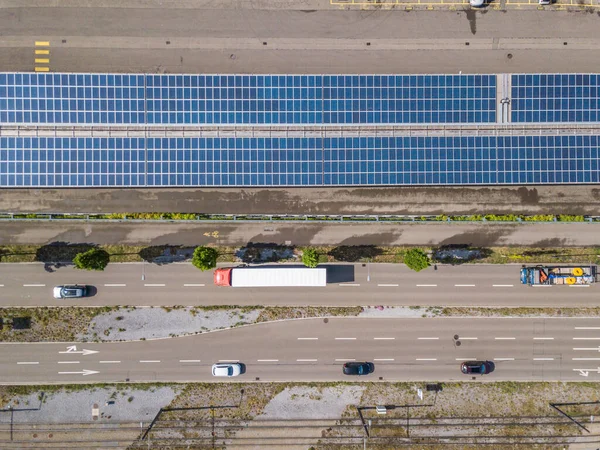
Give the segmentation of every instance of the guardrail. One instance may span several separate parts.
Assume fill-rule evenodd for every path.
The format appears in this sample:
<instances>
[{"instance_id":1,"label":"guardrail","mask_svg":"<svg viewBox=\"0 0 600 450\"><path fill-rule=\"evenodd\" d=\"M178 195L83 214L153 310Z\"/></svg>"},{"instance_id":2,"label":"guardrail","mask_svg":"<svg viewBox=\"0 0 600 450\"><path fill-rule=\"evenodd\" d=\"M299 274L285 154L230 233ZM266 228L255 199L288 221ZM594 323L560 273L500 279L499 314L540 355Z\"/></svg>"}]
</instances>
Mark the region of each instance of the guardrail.
<instances>
[{"instance_id":1,"label":"guardrail","mask_svg":"<svg viewBox=\"0 0 600 450\"><path fill-rule=\"evenodd\" d=\"M86 213L20 213L0 212L0 221L59 221L114 222L179 222L183 223L196 222L222 222L226 221L239 222L273 222L277 221L288 222L326 222L330 223L365 222L422 223L480 223L484 222L507 223L600 223L600 216L566 215L495 215L491 214L483 215L338 215L310 215L244 214L233 215L225 214L161 213L118 213L108 214Z\"/></svg>"}]
</instances>

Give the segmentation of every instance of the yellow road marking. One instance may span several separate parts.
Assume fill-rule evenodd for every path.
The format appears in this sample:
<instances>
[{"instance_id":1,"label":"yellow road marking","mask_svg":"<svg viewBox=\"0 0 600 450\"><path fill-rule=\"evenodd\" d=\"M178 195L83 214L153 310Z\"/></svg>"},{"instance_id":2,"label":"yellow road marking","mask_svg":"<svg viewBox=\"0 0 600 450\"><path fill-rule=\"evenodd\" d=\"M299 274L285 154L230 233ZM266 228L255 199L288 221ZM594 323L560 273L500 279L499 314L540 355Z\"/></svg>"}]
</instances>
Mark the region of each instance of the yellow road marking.
<instances>
[{"instance_id":1,"label":"yellow road marking","mask_svg":"<svg viewBox=\"0 0 600 450\"><path fill-rule=\"evenodd\" d=\"M48 72L49 70L49 68L47 67L35 67L35 72Z\"/></svg>"},{"instance_id":2,"label":"yellow road marking","mask_svg":"<svg viewBox=\"0 0 600 450\"><path fill-rule=\"evenodd\" d=\"M51 61L49 59L45 58L35 58L35 63L38 63L47 64Z\"/></svg>"},{"instance_id":3,"label":"yellow road marking","mask_svg":"<svg viewBox=\"0 0 600 450\"><path fill-rule=\"evenodd\" d=\"M35 46L50 46L50 42L48 41L35 41Z\"/></svg>"},{"instance_id":4,"label":"yellow road marking","mask_svg":"<svg viewBox=\"0 0 600 450\"><path fill-rule=\"evenodd\" d=\"M49 50L36 49L35 52L36 55L49 55Z\"/></svg>"}]
</instances>

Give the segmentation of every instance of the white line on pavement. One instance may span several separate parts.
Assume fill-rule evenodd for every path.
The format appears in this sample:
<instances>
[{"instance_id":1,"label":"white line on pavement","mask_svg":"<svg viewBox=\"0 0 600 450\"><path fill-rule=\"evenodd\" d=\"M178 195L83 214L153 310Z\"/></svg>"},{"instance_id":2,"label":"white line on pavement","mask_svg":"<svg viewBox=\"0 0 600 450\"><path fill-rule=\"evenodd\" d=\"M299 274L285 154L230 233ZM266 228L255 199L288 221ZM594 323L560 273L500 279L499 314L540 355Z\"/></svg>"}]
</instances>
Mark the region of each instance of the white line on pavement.
<instances>
[{"instance_id":1,"label":"white line on pavement","mask_svg":"<svg viewBox=\"0 0 600 450\"><path fill-rule=\"evenodd\" d=\"M514 340L517 338L513 337L496 337L493 339L498 340Z\"/></svg>"},{"instance_id":2,"label":"white line on pavement","mask_svg":"<svg viewBox=\"0 0 600 450\"><path fill-rule=\"evenodd\" d=\"M257 362L277 362L280 360L276 359L258 359Z\"/></svg>"},{"instance_id":3,"label":"white line on pavement","mask_svg":"<svg viewBox=\"0 0 600 450\"><path fill-rule=\"evenodd\" d=\"M78 364L81 362L79 361L59 361L56 363L61 364Z\"/></svg>"},{"instance_id":4,"label":"white line on pavement","mask_svg":"<svg viewBox=\"0 0 600 450\"><path fill-rule=\"evenodd\" d=\"M600 330L600 327L575 327L576 330Z\"/></svg>"},{"instance_id":5,"label":"white line on pavement","mask_svg":"<svg viewBox=\"0 0 600 450\"><path fill-rule=\"evenodd\" d=\"M534 337L533 340L554 340L554 338L552 337Z\"/></svg>"},{"instance_id":6,"label":"white line on pavement","mask_svg":"<svg viewBox=\"0 0 600 450\"><path fill-rule=\"evenodd\" d=\"M572 358L573 361L600 361L600 358Z\"/></svg>"},{"instance_id":7,"label":"white line on pavement","mask_svg":"<svg viewBox=\"0 0 600 450\"><path fill-rule=\"evenodd\" d=\"M218 362L229 362L236 363L240 361L237 359L227 359L223 360L218 360Z\"/></svg>"},{"instance_id":8,"label":"white line on pavement","mask_svg":"<svg viewBox=\"0 0 600 450\"><path fill-rule=\"evenodd\" d=\"M511 285L500 284L498 285L492 285L492 287L513 287L515 286L511 284Z\"/></svg>"},{"instance_id":9,"label":"white line on pavement","mask_svg":"<svg viewBox=\"0 0 600 450\"><path fill-rule=\"evenodd\" d=\"M336 337L335 340L356 340L356 338L354 337Z\"/></svg>"},{"instance_id":10,"label":"white line on pavement","mask_svg":"<svg viewBox=\"0 0 600 450\"><path fill-rule=\"evenodd\" d=\"M338 358L340 359L335 359L336 362L345 361L356 361L356 359L348 358L342 358L344 359Z\"/></svg>"},{"instance_id":11,"label":"white line on pavement","mask_svg":"<svg viewBox=\"0 0 600 450\"><path fill-rule=\"evenodd\" d=\"M374 359L374 361L394 361L394 359L392 358L382 358L378 359Z\"/></svg>"},{"instance_id":12,"label":"white line on pavement","mask_svg":"<svg viewBox=\"0 0 600 450\"><path fill-rule=\"evenodd\" d=\"M515 359L513 358L494 358L494 361L512 361Z\"/></svg>"},{"instance_id":13,"label":"white line on pavement","mask_svg":"<svg viewBox=\"0 0 600 450\"><path fill-rule=\"evenodd\" d=\"M0 287L4 287L4 285L2 284L0 284Z\"/></svg>"},{"instance_id":14,"label":"white line on pavement","mask_svg":"<svg viewBox=\"0 0 600 450\"><path fill-rule=\"evenodd\" d=\"M573 340L600 340L600 338L596 337L574 337Z\"/></svg>"},{"instance_id":15,"label":"white line on pavement","mask_svg":"<svg viewBox=\"0 0 600 450\"><path fill-rule=\"evenodd\" d=\"M596 351L596 352L600 351L600 347L597 347L593 348L573 348L573 350L578 351Z\"/></svg>"},{"instance_id":16,"label":"white line on pavement","mask_svg":"<svg viewBox=\"0 0 600 450\"><path fill-rule=\"evenodd\" d=\"M568 285L568 287L579 288L588 288L591 286L589 285Z\"/></svg>"},{"instance_id":17,"label":"white line on pavement","mask_svg":"<svg viewBox=\"0 0 600 450\"><path fill-rule=\"evenodd\" d=\"M474 287L477 285L471 284L455 284L455 287Z\"/></svg>"},{"instance_id":18,"label":"white line on pavement","mask_svg":"<svg viewBox=\"0 0 600 450\"><path fill-rule=\"evenodd\" d=\"M456 361L462 361L475 360L478 358L472 357L464 357L462 358L455 358Z\"/></svg>"},{"instance_id":19,"label":"white line on pavement","mask_svg":"<svg viewBox=\"0 0 600 450\"><path fill-rule=\"evenodd\" d=\"M549 288L553 286L551 285L540 285L534 284L536 285L531 285L532 287L537 288Z\"/></svg>"},{"instance_id":20,"label":"white line on pavement","mask_svg":"<svg viewBox=\"0 0 600 450\"><path fill-rule=\"evenodd\" d=\"M395 340L395 338L393 337L375 337L374 340Z\"/></svg>"},{"instance_id":21,"label":"white line on pavement","mask_svg":"<svg viewBox=\"0 0 600 450\"><path fill-rule=\"evenodd\" d=\"M437 359L435 358L417 358L416 361L437 361Z\"/></svg>"},{"instance_id":22,"label":"white line on pavement","mask_svg":"<svg viewBox=\"0 0 600 450\"><path fill-rule=\"evenodd\" d=\"M301 338L297 338L297 340L317 340L320 338L314 337L299 337Z\"/></svg>"},{"instance_id":23,"label":"white line on pavement","mask_svg":"<svg viewBox=\"0 0 600 450\"><path fill-rule=\"evenodd\" d=\"M437 287L437 284L417 284L416 287Z\"/></svg>"},{"instance_id":24,"label":"white line on pavement","mask_svg":"<svg viewBox=\"0 0 600 450\"><path fill-rule=\"evenodd\" d=\"M165 284L144 284L145 287L165 287Z\"/></svg>"},{"instance_id":25,"label":"white line on pavement","mask_svg":"<svg viewBox=\"0 0 600 450\"><path fill-rule=\"evenodd\" d=\"M396 284L378 284L379 287L397 287L400 285Z\"/></svg>"},{"instance_id":26,"label":"white line on pavement","mask_svg":"<svg viewBox=\"0 0 600 450\"><path fill-rule=\"evenodd\" d=\"M360 286L360 284L350 283L347 283L343 284L339 284L339 286L351 286L355 287Z\"/></svg>"},{"instance_id":27,"label":"white line on pavement","mask_svg":"<svg viewBox=\"0 0 600 450\"><path fill-rule=\"evenodd\" d=\"M104 284L105 287L124 287L127 285L125 284Z\"/></svg>"},{"instance_id":28,"label":"white line on pavement","mask_svg":"<svg viewBox=\"0 0 600 450\"><path fill-rule=\"evenodd\" d=\"M439 340L439 337L418 337L418 340Z\"/></svg>"},{"instance_id":29,"label":"white line on pavement","mask_svg":"<svg viewBox=\"0 0 600 450\"><path fill-rule=\"evenodd\" d=\"M459 337L458 341L459 340L476 340L479 338L475 337Z\"/></svg>"},{"instance_id":30,"label":"white line on pavement","mask_svg":"<svg viewBox=\"0 0 600 450\"><path fill-rule=\"evenodd\" d=\"M44 287L47 285L43 284L23 284L24 287Z\"/></svg>"},{"instance_id":31,"label":"white line on pavement","mask_svg":"<svg viewBox=\"0 0 600 450\"><path fill-rule=\"evenodd\" d=\"M318 360L316 359L298 359L295 361L300 362L315 362Z\"/></svg>"},{"instance_id":32,"label":"white line on pavement","mask_svg":"<svg viewBox=\"0 0 600 450\"><path fill-rule=\"evenodd\" d=\"M187 287L203 287L206 285L204 284L185 284L182 286Z\"/></svg>"},{"instance_id":33,"label":"white line on pavement","mask_svg":"<svg viewBox=\"0 0 600 450\"><path fill-rule=\"evenodd\" d=\"M17 365L37 365L40 363L38 362L17 362Z\"/></svg>"},{"instance_id":34,"label":"white line on pavement","mask_svg":"<svg viewBox=\"0 0 600 450\"><path fill-rule=\"evenodd\" d=\"M554 361L554 358L533 358L534 361Z\"/></svg>"},{"instance_id":35,"label":"white line on pavement","mask_svg":"<svg viewBox=\"0 0 600 450\"><path fill-rule=\"evenodd\" d=\"M141 360L138 362L143 363L159 363L162 361L158 360Z\"/></svg>"},{"instance_id":36,"label":"white line on pavement","mask_svg":"<svg viewBox=\"0 0 600 450\"><path fill-rule=\"evenodd\" d=\"M201 360L179 360L180 363L194 363L201 362Z\"/></svg>"},{"instance_id":37,"label":"white line on pavement","mask_svg":"<svg viewBox=\"0 0 600 450\"><path fill-rule=\"evenodd\" d=\"M115 360L113 361L99 361L100 364L117 364L121 363L121 361L117 361Z\"/></svg>"}]
</instances>

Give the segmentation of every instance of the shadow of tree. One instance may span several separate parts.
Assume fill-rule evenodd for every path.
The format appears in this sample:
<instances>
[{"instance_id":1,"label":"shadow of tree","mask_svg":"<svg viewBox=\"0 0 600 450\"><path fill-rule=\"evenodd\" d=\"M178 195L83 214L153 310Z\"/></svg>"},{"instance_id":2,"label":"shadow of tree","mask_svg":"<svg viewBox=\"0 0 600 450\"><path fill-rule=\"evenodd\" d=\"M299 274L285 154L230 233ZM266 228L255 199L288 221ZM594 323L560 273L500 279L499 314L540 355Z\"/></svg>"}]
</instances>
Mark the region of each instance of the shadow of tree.
<instances>
[{"instance_id":1,"label":"shadow of tree","mask_svg":"<svg viewBox=\"0 0 600 450\"><path fill-rule=\"evenodd\" d=\"M167 245L152 246L146 247L139 251L139 255L145 262L163 265L180 261L184 261L192 258L195 247L186 247L179 245L173 245L165 244Z\"/></svg>"},{"instance_id":2,"label":"shadow of tree","mask_svg":"<svg viewBox=\"0 0 600 450\"><path fill-rule=\"evenodd\" d=\"M364 246L339 246L329 251L328 255L338 261L349 262L355 262L364 259L372 259L383 254L383 250L373 245L366 245Z\"/></svg>"},{"instance_id":3,"label":"shadow of tree","mask_svg":"<svg viewBox=\"0 0 600 450\"><path fill-rule=\"evenodd\" d=\"M84 252L96 247L94 244L79 243L75 244L57 241L40 247L36 250L35 261L43 262L47 264L50 263L66 263L68 264L72 263L74 257L79 253Z\"/></svg>"},{"instance_id":4,"label":"shadow of tree","mask_svg":"<svg viewBox=\"0 0 600 450\"><path fill-rule=\"evenodd\" d=\"M532 257L537 256L560 255L560 251L557 249L536 249L532 250L527 250L522 252L523 257L524 256L528 256Z\"/></svg>"},{"instance_id":5,"label":"shadow of tree","mask_svg":"<svg viewBox=\"0 0 600 450\"><path fill-rule=\"evenodd\" d=\"M483 247L483 248L472 247L467 244L450 244L441 246L433 250L433 263L441 263L455 265L459 265L473 261L487 258L491 256L493 252L491 249Z\"/></svg>"},{"instance_id":6,"label":"shadow of tree","mask_svg":"<svg viewBox=\"0 0 600 450\"><path fill-rule=\"evenodd\" d=\"M284 246L274 243L257 243L249 242L246 246L241 248L235 252L235 256L241 259L242 262L247 263L259 263L276 262L282 260L288 260L294 257L294 246Z\"/></svg>"}]
</instances>

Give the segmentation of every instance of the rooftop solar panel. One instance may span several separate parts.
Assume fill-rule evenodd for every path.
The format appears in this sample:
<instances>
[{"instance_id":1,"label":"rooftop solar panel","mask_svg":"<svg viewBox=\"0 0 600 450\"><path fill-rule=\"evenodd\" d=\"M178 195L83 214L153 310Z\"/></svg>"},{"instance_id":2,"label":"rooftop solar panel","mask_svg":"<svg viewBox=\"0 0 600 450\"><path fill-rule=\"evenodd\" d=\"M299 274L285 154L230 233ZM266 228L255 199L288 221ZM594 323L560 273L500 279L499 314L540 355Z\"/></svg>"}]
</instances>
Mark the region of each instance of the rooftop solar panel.
<instances>
[{"instance_id":1,"label":"rooftop solar panel","mask_svg":"<svg viewBox=\"0 0 600 450\"><path fill-rule=\"evenodd\" d=\"M209 186L258 186L449 185L599 183L600 135L541 136L409 137L303 138L71 138L64 137L44 138L0 137L0 187L111 187L164 186L168 187Z\"/></svg>"},{"instance_id":2,"label":"rooftop solar panel","mask_svg":"<svg viewBox=\"0 0 600 450\"><path fill-rule=\"evenodd\" d=\"M527 122L600 122L600 75L596 74L514 74L512 78L512 91L511 95L512 121L520 123Z\"/></svg>"}]
</instances>

